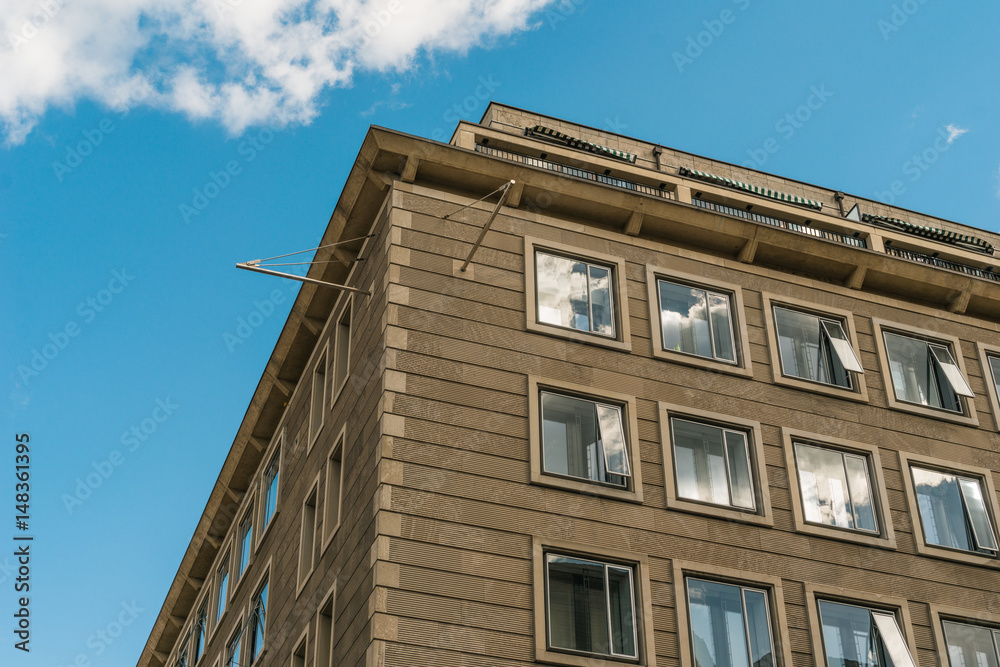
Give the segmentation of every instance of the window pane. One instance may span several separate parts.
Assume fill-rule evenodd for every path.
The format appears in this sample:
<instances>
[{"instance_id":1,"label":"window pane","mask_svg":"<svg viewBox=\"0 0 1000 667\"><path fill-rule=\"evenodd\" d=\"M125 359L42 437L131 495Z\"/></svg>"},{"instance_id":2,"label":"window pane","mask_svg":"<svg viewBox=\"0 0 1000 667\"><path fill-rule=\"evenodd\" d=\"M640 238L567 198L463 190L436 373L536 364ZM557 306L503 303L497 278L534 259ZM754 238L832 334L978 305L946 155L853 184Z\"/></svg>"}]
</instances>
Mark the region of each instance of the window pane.
<instances>
[{"instance_id":1,"label":"window pane","mask_svg":"<svg viewBox=\"0 0 1000 667\"><path fill-rule=\"evenodd\" d=\"M240 549L237 576L237 581L241 577L245 569L248 564L252 546L252 516L253 510L251 506L240 526Z\"/></svg>"},{"instance_id":2,"label":"window pane","mask_svg":"<svg viewBox=\"0 0 1000 667\"><path fill-rule=\"evenodd\" d=\"M333 391L336 392L347 378L349 371L349 366L351 322L351 309L350 301L338 322L335 339Z\"/></svg>"},{"instance_id":3,"label":"window pane","mask_svg":"<svg viewBox=\"0 0 1000 667\"><path fill-rule=\"evenodd\" d=\"M770 627L766 596L765 592L753 590L744 590L744 596L752 665L756 667L773 667L773 652L771 641Z\"/></svg>"},{"instance_id":4,"label":"window pane","mask_svg":"<svg viewBox=\"0 0 1000 667\"><path fill-rule=\"evenodd\" d=\"M736 362L733 330L730 312L730 304L728 296L709 292L708 297L711 325L716 358Z\"/></svg>"},{"instance_id":5,"label":"window pane","mask_svg":"<svg viewBox=\"0 0 1000 667\"><path fill-rule=\"evenodd\" d=\"M707 293L703 290L675 284L660 280L659 285L662 335L664 349L683 352L709 358L714 358L711 332L709 326L707 300Z\"/></svg>"},{"instance_id":6,"label":"window pane","mask_svg":"<svg viewBox=\"0 0 1000 667\"><path fill-rule=\"evenodd\" d=\"M961 403L947 380L942 384L937 376L940 366L932 358L928 344L923 341L905 337L885 331L884 338L895 395L898 400L956 411L961 411Z\"/></svg>"},{"instance_id":7,"label":"window pane","mask_svg":"<svg viewBox=\"0 0 1000 667\"><path fill-rule=\"evenodd\" d=\"M999 667L996 651L991 630L987 628L948 621L943 621L944 630L951 667Z\"/></svg>"},{"instance_id":8,"label":"window pane","mask_svg":"<svg viewBox=\"0 0 1000 667\"><path fill-rule=\"evenodd\" d=\"M865 608L824 601L820 601L819 605L827 663L828 667L879 667L877 639L872 631L871 612Z\"/></svg>"},{"instance_id":9,"label":"window pane","mask_svg":"<svg viewBox=\"0 0 1000 667\"><path fill-rule=\"evenodd\" d=\"M751 509L755 507L753 487L750 472L750 466L747 439L745 434L732 431L725 431L725 437L727 450L731 497L733 506Z\"/></svg>"},{"instance_id":10,"label":"window pane","mask_svg":"<svg viewBox=\"0 0 1000 667\"><path fill-rule=\"evenodd\" d=\"M997 551L997 545L979 481L959 478L960 487L965 503L974 537L979 548Z\"/></svg>"},{"instance_id":11,"label":"window pane","mask_svg":"<svg viewBox=\"0 0 1000 667\"><path fill-rule=\"evenodd\" d=\"M915 667L910 653L894 615L890 613L872 611L871 615L888 662L894 667Z\"/></svg>"},{"instance_id":12,"label":"window pane","mask_svg":"<svg viewBox=\"0 0 1000 667\"><path fill-rule=\"evenodd\" d=\"M965 515L957 477L953 475L914 467L912 473L916 491L921 522L926 542L936 545L970 551L974 548Z\"/></svg>"},{"instance_id":13,"label":"window pane","mask_svg":"<svg viewBox=\"0 0 1000 667\"><path fill-rule=\"evenodd\" d=\"M607 614L607 601L604 588L605 581L603 564L569 557L548 555L549 626L551 647L605 654L610 654Z\"/></svg>"},{"instance_id":14,"label":"window pane","mask_svg":"<svg viewBox=\"0 0 1000 667\"><path fill-rule=\"evenodd\" d=\"M614 335L611 283L611 274L609 269L601 267L590 265L589 270L589 281L592 330L599 333L610 336Z\"/></svg>"},{"instance_id":15,"label":"window pane","mask_svg":"<svg viewBox=\"0 0 1000 667\"><path fill-rule=\"evenodd\" d=\"M841 323L830 320L822 320L821 325L828 338L832 348L842 366L847 370L853 372L860 373L864 372L859 360L847 336Z\"/></svg>"},{"instance_id":16,"label":"window pane","mask_svg":"<svg viewBox=\"0 0 1000 667\"><path fill-rule=\"evenodd\" d=\"M932 345L929 346L934 357L940 366L952 390L957 394L971 398L975 396L965 379L948 349L942 346Z\"/></svg>"},{"instance_id":17,"label":"window pane","mask_svg":"<svg viewBox=\"0 0 1000 667\"><path fill-rule=\"evenodd\" d=\"M1000 397L1000 357L990 356L988 359L995 391L999 399Z\"/></svg>"},{"instance_id":18,"label":"window pane","mask_svg":"<svg viewBox=\"0 0 1000 667\"><path fill-rule=\"evenodd\" d=\"M546 392L541 392L543 464L546 472L582 478L594 481L625 486L628 482L622 475L607 472L598 422L598 405L592 401ZM618 443L611 443L613 448L618 447ZM612 428L612 437L617 437Z\"/></svg>"},{"instance_id":19,"label":"window pane","mask_svg":"<svg viewBox=\"0 0 1000 667\"><path fill-rule=\"evenodd\" d=\"M750 667L746 627L744 621L741 588L737 586L688 578L687 582L694 662L701 667Z\"/></svg>"},{"instance_id":20,"label":"window pane","mask_svg":"<svg viewBox=\"0 0 1000 667\"><path fill-rule=\"evenodd\" d=\"M774 313L782 371L787 375L798 377L812 381L849 387L851 383L838 354L831 348L832 340L821 325L824 321L815 315L774 307ZM847 344L848 351L851 345Z\"/></svg>"},{"instance_id":21,"label":"window pane","mask_svg":"<svg viewBox=\"0 0 1000 667\"><path fill-rule=\"evenodd\" d=\"M677 419L673 419L672 427L677 475L677 492L680 497L717 504L730 505L725 457L724 430L718 427Z\"/></svg>"},{"instance_id":22,"label":"window pane","mask_svg":"<svg viewBox=\"0 0 1000 667\"><path fill-rule=\"evenodd\" d=\"M631 569L608 566L608 580L610 619L611 625L613 652L618 655L636 656L636 630L633 617L633 600L631 574Z\"/></svg>"},{"instance_id":23,"label":"window pane","mask_svg":"<svg viewBox=\"0 0 1000 667\"><path fill-rule=\"evenodd\" d=\"M228 580L228 565L229 553L223 559L223 564L221 565L217 574L217 592L216 625L226 609Z\"/></svg>"},{"instance_id":24,"label":"window pane","mask_svg":"<svg viewBox=\"0 0 1000 667\"><path fill-rule=\"evenodd\" d=\"M871 496L871 488L867 460L863 457L855 455L844 454L844 460L849 484L851 505L853 505L855 524L858 529L876 532L878 528Z\"/></svg>"},{"instance_id":25,"label":"window pane","mask_svg":"<svg viewBox=\"0 0 1000 667\"><path fill-rule=\"evenodd\" d=\"M279 473L279 458L276 454L265 476L267 486L265 494L264 519L264 527L268 525L273 515L276 508L277 492Z\"/></svg>"},{"instance_id":26,"label":"window pane","mask_svg":"<svg viewBox=\"0 0 1000 667\"><path fill-rule=\"evenodd\" d=\"M606 469L609 473L625 476L631 476L620 409L615 407L597 404L597 409L600 428L601 447L603 452Z\"/></svg>"},{"instance_id":27,"label":"window pane","mask_svg":"<svg viewBox=\"0 0 1000 667\"><path fill-rule=\"evenodd\" d=\"M845 528L855 528L842 453L807 445L795 444L795 453L804 512L806 521Z\"/></svg>"},{"instance_id":28,"label":"window pane","mask_svg":"<svg viewBox=\"0 0 1000 667\"><path fill-rule=\"evenodd\" d=\"M309 435L310 439L314 438L318 433L324 421L325 413L324 408L325 404L326 390L325 371L326 373L326 355L324 354L318 361L312 376L312 380L310 406L310 430Z\"/></svg>"}]
</instances>

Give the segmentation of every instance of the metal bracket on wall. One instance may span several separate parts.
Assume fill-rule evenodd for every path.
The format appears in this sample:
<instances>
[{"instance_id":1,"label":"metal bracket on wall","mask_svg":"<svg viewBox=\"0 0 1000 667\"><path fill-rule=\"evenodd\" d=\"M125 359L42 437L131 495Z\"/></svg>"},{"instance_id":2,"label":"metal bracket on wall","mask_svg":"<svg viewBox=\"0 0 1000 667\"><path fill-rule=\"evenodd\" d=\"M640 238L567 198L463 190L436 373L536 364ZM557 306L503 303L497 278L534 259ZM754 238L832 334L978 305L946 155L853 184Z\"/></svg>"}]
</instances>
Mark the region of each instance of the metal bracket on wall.
<instances>
[{"instance_id":1,"label":"metal bracket on wall","mask_svg":"<svg viewBox=\"0 0 1000 667\"><path fill-rule=\"evenodd\" d=\"M461 272L465 272L472 259L473 256L482 243L493 222L498 214L500 209L505 203L511 192L512 188L515 184L515 180L511 180L502 186L502 193L495 207L483 227L480 234L460 269Z\"/></svg>"}]
</instances>

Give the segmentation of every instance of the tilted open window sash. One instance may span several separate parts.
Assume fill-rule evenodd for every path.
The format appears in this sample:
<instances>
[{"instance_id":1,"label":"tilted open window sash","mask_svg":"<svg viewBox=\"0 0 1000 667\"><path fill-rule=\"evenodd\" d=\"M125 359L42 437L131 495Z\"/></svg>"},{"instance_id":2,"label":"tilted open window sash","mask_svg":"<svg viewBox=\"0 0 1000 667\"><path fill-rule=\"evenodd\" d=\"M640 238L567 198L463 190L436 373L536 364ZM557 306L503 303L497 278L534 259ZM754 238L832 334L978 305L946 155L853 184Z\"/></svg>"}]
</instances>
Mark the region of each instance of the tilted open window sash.
<instances>
[{"instance_id":1,"label":"tilted open window sash","mask_svg":"<svg viewBox=\"0 0 1000 667\"><path fill-rule=\"evenodd\" d=\"M886 612L871 611L872 622L880 637L887 657L892 661L892 667L916 667L894 615Z\"/></svg>"},{"instance_id":2,"label":"tilted open window sash","mask_svg":"<svg viewBox=\"0 0 1000 667\"><path fill-rule=\"evenodd\" d=\"M956 394L970 398L974 398L974 393L961 372L947 347L931 344L929 347L935 362L937 363L953 390Z\"/></svg>"},{"instance_id":3,"label":"tilted open window sash","mask_svg":"<svg viewBox=\"0 0 1000 667\"><path fill-rule=\"evenodd\" d=\"M998 548L997 541L993 531L988 511L987 511L981 485L977 480L962 478L958 479L963 502L976 545L979 549L996 552Z\"/></svg>"},{"instance_id":4,"label":"tilted open window sash","mask_svg":"<svg viewBox=\"0 0 1000 667\"><path fill-rule=\"evenodd\" d=\"M598 423L606 472L630 478L631 474L620 408L613 406L597 404Z\"/></svg>"},{"instance_id":5,"label":"tilted open window sash","mask_svg":"<svg viewBox=\"0 0 1000 667\"><path fill-rule=\"evenodd\" d=\"M864 372L859 360L840 322L820 319L820 324L821 328L826 335L830 343L832 351L838 358L845 370L857 373L862 373Z\"/></svg>"}]
</instances>

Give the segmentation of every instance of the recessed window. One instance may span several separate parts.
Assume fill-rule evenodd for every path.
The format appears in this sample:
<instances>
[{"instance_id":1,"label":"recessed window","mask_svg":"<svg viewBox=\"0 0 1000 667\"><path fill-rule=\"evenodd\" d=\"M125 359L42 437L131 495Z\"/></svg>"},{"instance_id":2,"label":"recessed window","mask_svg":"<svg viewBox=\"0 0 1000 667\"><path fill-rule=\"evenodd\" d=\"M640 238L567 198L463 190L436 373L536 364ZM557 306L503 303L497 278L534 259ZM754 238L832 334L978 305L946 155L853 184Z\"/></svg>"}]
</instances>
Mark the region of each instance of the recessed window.
<instances>
[{"instance_id":1,"label":"recessed window","mask_svg":"<svg viewBox=\"0 0 1000 667\"><path fill-rule=\"evenodd\" d=\"M814 382L839 386L849 389L853 387L851 373L864 373L841 321L812 314L775 306L773 310L781 367L783 374Z\"/></svg>"},{"instance_id":2,"label":"recessed window","mask_svg":"<svg viewBox=\"0 0 1000 667\"><path fill-rule=\"evenodd\" d=\"M325 418L326 394L326 378L327 356L325 350L320 356L314 368L312 376L309 423L310 427L309 434L310 447L322 428Z\"/></svg>"},{"instance_id":3,"label":"recessed window","mask_svg":"<svg viewBox=\"0 0 1000 667\"><path fill-rule=\"evenodd\" d=\"M229 573L229 552L226 552L222 559L216 574L216 604L215 625L217 626L227 606L227 600Z\"/></svg>"},{"instance_id":4,"label":"recessed window","mask_svg":"<svg viewBox=\"0 0 1000 667\"><path fill-rule=\"evenodd\" d=\"M988 509L981 480L949 472L913 466L911 471L924 539L928 544L963 551L976 552L995 557L998 548L992 518Z\"/></svg>"},{"instance_id":5,"label":"recessed window","mask_svg":"<svg viewBox=\"0 0 1000 667\"><path fill-rule=\"evenodd\" d=\"M621 406L545 391L540 394L542 422L543 471L547 474L562 475L602 483L626 487L631 473Z\"/></svg>"},{"instance_id":6,"label":"recessed window","mask_svg":"<svg viewBox=\"0 0 1000 667\"><path fill-rule=\"evenodd\" d=\"M919 339L887 331L883 333L895 399L901 401L960 413L964 411L960 397L975 397L956 362L948 345Z\"/></svg>"},{"instance_id":7,"label":"recessed window","mask_svg":"<svg viewBox=\"0 0 1000 667\"><path fill-rule=\"evenodd\" d=\"M804 443L795 443L794 448L797 475L804 518L807 522L840 528L875 533L879 532L867 457L859 454L839 451Z\"/></svg>"},{"instance_id":8,"label":"recessed window","mask_svg":"<svg viewBox=\"0 0 1000 667\"><path fill-rule=\"evenodd\" d=\"M348 299L343 311L338 320L336 328L334 352L335 350L333 388L335 398L346 381L349 374L349 364L351 341L351 316L352 300Z\"/></svg>"},{"instance_id":9,"label":"recessed window","mask_svg":"<svg viewBox=\"0 0 1000 667\"><path fill-rule=\"evenodd\" d=\"M189 633L181 643L181 646L179 650L177 659L175 663L175 667L188 667L188 650L191 634Z\"/></svg>"},{"instance_id":10,"label":"recessed window","mask_svg":"<svg viewBox=\"0 0 1000 667\"><path fill-rule=\"evenodd\" d=\"M613 288L614 273L611 267L540 251L535 252L535 271L537 290L537 314L538 322L614 338L616 337Z\"/></svg>"},{"instance_id":11,"label":"recessed window","mask_svg":"<svg viewBox=\"0 0 1000 667\"><path fill-rule=\"evenodd\" d=\"M313 569L315 560L315 538L317 523L317 491L315 486L304 502L302 512L300 544L298 570L298 586L301 587L308 578Z\"/></svg>"},{"instance_id":12,"label":"recessed window","mask_svg":"<svg viewBox=\"0 0 1000 667\"><path fill-rule=\"evenodd\" d=\"M270 464L264 474L263 481L264 494L263 521L263 530L268 527L276 509L279 478L279 469L280 449L274 455Z\"/></svg>"},{"instance_id":13,"label":"recessed window","mask_svg":"<svg viewBox=\"0 0 1000 667\"><path fill-rule=\"evenodd\" d=\"M987 355L988 362L993 388L997 396L1000 396L1000 356L991 355Z\"/></svg>"},{"instance_id":14,"label":"recessed window","mask_svg":"<svg viewBox=\"0 0 1000 667\"><path fill-rule=\"evenodd\" d=\"M332 537L340 523L343 498L343 457L345 436L342 432L329 455L326 468L323 524L324 538L324 546Z\"/></svg>"},{"instance_id":15,"label":"recessed window","mask_svg":"<svg viewBox=\"0 0 1000 667\"><path fill-rule=\"evenodd\" d=\"M335 644L333 640L334 626L334 597L332 594L319 609L318 616L316 642L316 667L332 667Z\"/></svg>"},{"instance_id":16,"label":"recessed window","mask_svg":"<svg viewBox=\"0 0 1000 667\"><path fill-rule=\"evenodd\" d=\"M737 360L737 351L731 300L728 294L657 278L657 291L660 313L659 317L663 349L735 364Z\"/></svg>"},{"instance_id":17,"label":"recessed window","mask_svg":"<svg viewBox=\"0 0 1000 667\"><path fill-rule=\"evenodd\" d=\"M308 652L308 629L302 637L300 642L292 652L291 667L306 667L306 660Z\"/></svg>"},{"instance_id":18,"label":"recessed window","mask_svg":"<svg viewBox=\"0 0 1000 667\"><path fill-rule=\"evenodd\" d=\"M1000 654L997 649L1000 645L1000 630L992 628L946 620L942 622L949 660L951 667L998 667L1000 663Z\"/></svg>"},{"instance_id":19,"label":"recessed window","mask_svg":"<svg viewBox=\"0 0 1000 667\"><path fill-rule=\"evenodd\" d=\"M249 665L253 665L264 648L266 625L266 616L268 585L266 578L263 583L258 589L251 601L249 632Z\"/></svg>"},{"instance_id":20,"label":"recessed window","mask_svg":"<svg viewBox=\"0 0 1000 667\"><path fill-rule=\"evenodd\" d=\"M241 640L242 638L242 625L240 625L231 638L226 647L226 656L225 667L240 667Z\"/></svg>"},{"instance_id":21,"label":"recessed window","mask_svg":"<svg viewBox=\"0 0 1000 667\"><path fill-rule=\"evenodd\" d=\"M238 528L238 540L239 548L236 581L240 580L249 562L252 549L253 535L253 506L251 506L246 512Z\"/></svg>"},{"instance_id":22,"label":"recessed window","mask_svg":"<svg viewBox=\"0 0 1000 667\"><path fill-rule=\"evenodd\" d=\"M204 652L207 632L208 616L209 596L206 597L198 612L194 627L193 660L193 664L197 664Z\"/></svg>"},{"instance_id":23,"label":"recessed window","mask_svg":"<svg viewBox=\"0 0 1000 667\"><path fill-rule=\"evenodd\" d=\"M678 418L671 418L670 431L672 436L677 496L685 499L753 511L756 507L750 451L746 432Z\"/></svg>"},{"instance_id":24,"label":"recessed window","mask_svg":"<svg viewBox=\"0 0 1000 667\"><path fill-rule=\"evenodd\" d=\"M772 667L775 663L767 592L764 590L688 577L686 581L693 657L693 664L705 667Z\"/></svg>"},{"instance_id":25,"label":"recessed window","mask_svg":"<svg viewBox=\"0 0 1000 667\"><path fill-rule=\"evenodd\" d=\"M825 600L818 600L823 642L827 667L916 667L895 614L891 612Z\"/></svg>"},{"instance_id":26,"label":"recessed window","mask_svg":"<svg viewBox=\"0 0 1000 667\"><path fill-rule=\"evenodd\" d=\"M632 567L548 552L545 556L545 576L547 596L547 643L551 650L603 656L626 660L637 660L639 656L635 597L634 572Z\"/></svg>"}]
</instances>

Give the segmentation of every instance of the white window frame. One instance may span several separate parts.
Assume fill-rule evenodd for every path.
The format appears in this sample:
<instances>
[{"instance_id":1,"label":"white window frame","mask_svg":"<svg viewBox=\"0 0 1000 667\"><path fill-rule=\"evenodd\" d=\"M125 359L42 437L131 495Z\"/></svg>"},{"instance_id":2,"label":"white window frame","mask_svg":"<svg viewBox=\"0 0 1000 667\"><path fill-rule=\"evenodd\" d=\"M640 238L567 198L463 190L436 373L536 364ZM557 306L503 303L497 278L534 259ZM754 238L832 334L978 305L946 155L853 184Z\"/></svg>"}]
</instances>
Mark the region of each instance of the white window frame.
<instances>
[{"instance_id":1,"label":"white window frame","mask_svg":"<svg viewBox=\"0 0 1000 667\"><path fill-rule=\"evenodd\" d=\"M346 442L346 426L341 429L326 458L323 474L325 479L324 483L322 525L322 539L321 554L325 552L334 539L334 537L339 530L343 513ZM335 477L337 481L337 490L336 507L332 501L332 482ZM339 456L338 470L334 471L331 461Z\"/></svg>"},{"instance_id":2,"label":"white window frame","mask_svg":"<svg viewBox=\"0 0 1000 667\"><path fill-rule=\"evenodd\" d=\"M1000 431L1000 346L987 344L978 340L977 345L984 383L991 407L994 421L994 429ZM990 361L995 359L998 368L995 372Z\"/></svg>"},{"instance_id":3,"label":"white window frame","mask_svg":"<svg viewBox=\"0 0 1000 667\"><path fill-rule=\"evenodd\" d=\"M319 529L320 510L319 506L320 498L319 490L320 486L320 474L318 474L303 500L302 506L299 548L299 557L297 562L296 597L300 594L314 570L317 559L315 554L320 546L321 537ZM309 520L309 503L312 499L311 512L311 524Z\"/></svg>"},{"instance_id":4,"label":"white window frame","mask_svg":"<svg viewBox=\"0 0 1000 667\"><path fill-rule=\"evenodd\" d=\"M741 602L741 618L744 628L745 651L749 657L751 651L750 632L747 621L747 592L758 593L764 597L770 653L772 657L772 665L775 661L776 643L774 639L770 593L766 588L725 581L719 581L695 575L684 576L683 585L687 601L686 611L690 630L690 641L693 646L695 640L694 633L694 621L691 617L692 606L691 601L691 582L696 581L733 587L739 590Z\"/></svg>"},{"instance_id":5,"label":"white window frame","mask_svg":"<svg viewBox=\"0 0 1000 667\"><path fill-rule=\"evenodd\" d=\"M329 345L325 343L312 369L310 376L309 411L309 425L307 454L313 447L326 422L327 402L327 391L329 372ZM317 391L320 394L317 401Z\"/></svg>"},{"instance_id":6,"label":"white window frame","mask_svg":"<svg viewBox=\"0 0 1000 667\"><path fill-rule=\"evenodd\" d=\"M879 607L874 607L853 601L820 597L812 600L816 607L820 632L823 636L823 652L818 654L823 656L825 664L829 665L828 658L829 650L826 645L824 629L820 604L823 602L868 611L872 630L877 631L882 647L895 667L916 667L916 663L913 657L914 653L908 644L895 612Z\"/></svg>"},{"instance_id":7,"label":"white window frame","mask_svg":"<svg viewBox=\"0 0 1000 667\"><path fill-rule=\"evenodd\" d=\"M353 306L354 302L353 295L345 295L344 302L336 312L337 314L333 322L333 357L330 361L329 366L331 379L330 408L332 409L338 400L349 380L351 375L351 366L350 359L355 327L355 318ZM338 377L338 365L345 347L343 377ZM341 325L345 317L348 317L346 339L344 341Z\"/></svg>"}]
</instances>

